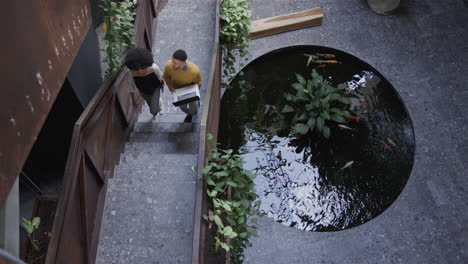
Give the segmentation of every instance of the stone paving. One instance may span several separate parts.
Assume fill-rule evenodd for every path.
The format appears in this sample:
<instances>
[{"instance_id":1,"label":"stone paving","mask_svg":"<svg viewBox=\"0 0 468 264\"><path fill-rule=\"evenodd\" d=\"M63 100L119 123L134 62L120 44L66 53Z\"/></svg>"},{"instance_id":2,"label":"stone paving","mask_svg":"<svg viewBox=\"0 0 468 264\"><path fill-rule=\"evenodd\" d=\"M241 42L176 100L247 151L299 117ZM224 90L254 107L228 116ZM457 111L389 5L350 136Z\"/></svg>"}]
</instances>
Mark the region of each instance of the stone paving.
<instances>
[{"instance_id":1,"label":"stone paving","mask_svg":"<svg viewBox=\"0 0 468 264\"><path fill-rule=\"evenodd\" d=\"M319 7L323 9L324 17L322 26L293 31L254 40L250 60L276 49L293 45L320 45L339 49L361 58L380 72L391 82L402 98L412 118L416 140L416 153L412 173L406 186L399 198L381 215L365 224L345 231L322 233L307 232L284 226L264 216L259 222L258 237L252 240L253 246L247 249L245 263L259 264L306 263L467 263L468 217L467 124L468 80L468 30L466 26L468 19L468 1L450 0L445 1L427 0L402 1L399 10L392 16L381 16L374 13L368 8L366 1L333 0L251 0L252 20Z\"/></svg>"}]
</instances>

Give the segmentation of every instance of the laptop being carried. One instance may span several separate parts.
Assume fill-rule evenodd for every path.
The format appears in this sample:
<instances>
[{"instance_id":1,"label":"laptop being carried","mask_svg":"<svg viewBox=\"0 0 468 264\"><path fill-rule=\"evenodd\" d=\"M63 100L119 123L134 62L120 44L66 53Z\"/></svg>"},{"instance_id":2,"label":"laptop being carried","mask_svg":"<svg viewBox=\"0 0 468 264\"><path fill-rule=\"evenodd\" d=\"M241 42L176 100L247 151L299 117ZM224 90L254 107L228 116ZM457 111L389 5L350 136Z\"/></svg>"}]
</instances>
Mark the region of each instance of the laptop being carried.
<instances>
[{"instance_id":1,"label":"laptop being carried","mask_svg":"<svg viewBox=\"0 0 468 264\"><path fill-rule=\"evenodd\" d=\"M176 89L173 93L173 104L174 106L178 106L190 103L191 102L200 100L200 96L199 89L197 84L193 84L188 86Z\"/></svg>"}]
</instances>

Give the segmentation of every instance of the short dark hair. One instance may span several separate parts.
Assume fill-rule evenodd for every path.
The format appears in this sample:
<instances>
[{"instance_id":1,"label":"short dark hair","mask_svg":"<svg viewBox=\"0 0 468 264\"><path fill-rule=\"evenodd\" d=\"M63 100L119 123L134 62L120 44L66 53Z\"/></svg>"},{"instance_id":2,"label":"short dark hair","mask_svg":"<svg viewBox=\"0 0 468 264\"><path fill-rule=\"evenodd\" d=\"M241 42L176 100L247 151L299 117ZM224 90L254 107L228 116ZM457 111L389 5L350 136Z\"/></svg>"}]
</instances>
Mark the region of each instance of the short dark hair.
<instances>
[{"instance_id":1,"label":"short dark hair","mask_svg":"<svg viewBox=\"0 0 468 264\"><path fill-rule=\"evenodd\" d=\"M128 50L125 60L124 64L131 70L138 70L146 68L152 65L154 61L152 55L148 49L144 48L132 48Z\"/></svg>"},{"instance_id":2,"label":"short dark hair","mask_svg":"<svg viewBox=\"0 0 468 264\"><path fill-rule=\"evenodd\" d=\"M187 57L187 55L185 51L181 49L174 51L173 58L174 58L181 61L186 61Z\"/></svg>"}]
</instances>

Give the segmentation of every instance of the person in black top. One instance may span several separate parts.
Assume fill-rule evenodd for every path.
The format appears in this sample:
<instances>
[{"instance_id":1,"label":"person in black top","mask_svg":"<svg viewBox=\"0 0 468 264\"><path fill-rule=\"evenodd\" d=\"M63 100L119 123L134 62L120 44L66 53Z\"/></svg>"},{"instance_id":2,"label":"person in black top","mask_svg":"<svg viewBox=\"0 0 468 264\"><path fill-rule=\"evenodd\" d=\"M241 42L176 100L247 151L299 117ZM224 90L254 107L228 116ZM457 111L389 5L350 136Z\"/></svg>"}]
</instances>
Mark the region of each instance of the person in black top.
<instances>
[{"instance_id":1,"label":"person in black top","mask_svg":"<svg viewBox=\"0 0 468 264\"><path fill-rule=\"evenodd\" d=\"M158 117L158 113L162 112L162 103L160 99L160 91L163 89L164 83L162 74L158 66L154 62L152 55L146 48L130 48L127 53L124 64L129 68L137 88L147 103L153 116L153 121L156 122Z\"/></svg>"}]
</instances>

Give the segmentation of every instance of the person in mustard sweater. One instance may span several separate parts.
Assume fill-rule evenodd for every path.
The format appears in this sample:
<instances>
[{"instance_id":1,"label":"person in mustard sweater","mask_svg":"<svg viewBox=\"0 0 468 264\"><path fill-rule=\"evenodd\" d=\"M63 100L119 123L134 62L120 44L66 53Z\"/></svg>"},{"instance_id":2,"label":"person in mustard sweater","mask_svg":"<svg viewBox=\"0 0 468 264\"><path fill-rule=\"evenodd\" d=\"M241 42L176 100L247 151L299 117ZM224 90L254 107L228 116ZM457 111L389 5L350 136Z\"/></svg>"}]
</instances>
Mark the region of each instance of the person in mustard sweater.
<instances>
[{"instance_id":1,"label":"person in mustard sweater","mask_svg":"<svg viewBox=\"0 0 468 264\"><path fill-rule=\"evenodd\" d=\"M178 49L180 50L175 51L171 59L166 62L163 72L163 77L170 91L173 92L177 89L193 84L198 84L198 88L201 89L202 82L200 70L198 66L192 62L187 60L187 55L184 50ZM184 122L192 122L192 117L198 113L199 101L195 101L184 105L181 105L180 108L183 112L187 114L186 119L185 117Z\"/></svg>"}]
</instances>

